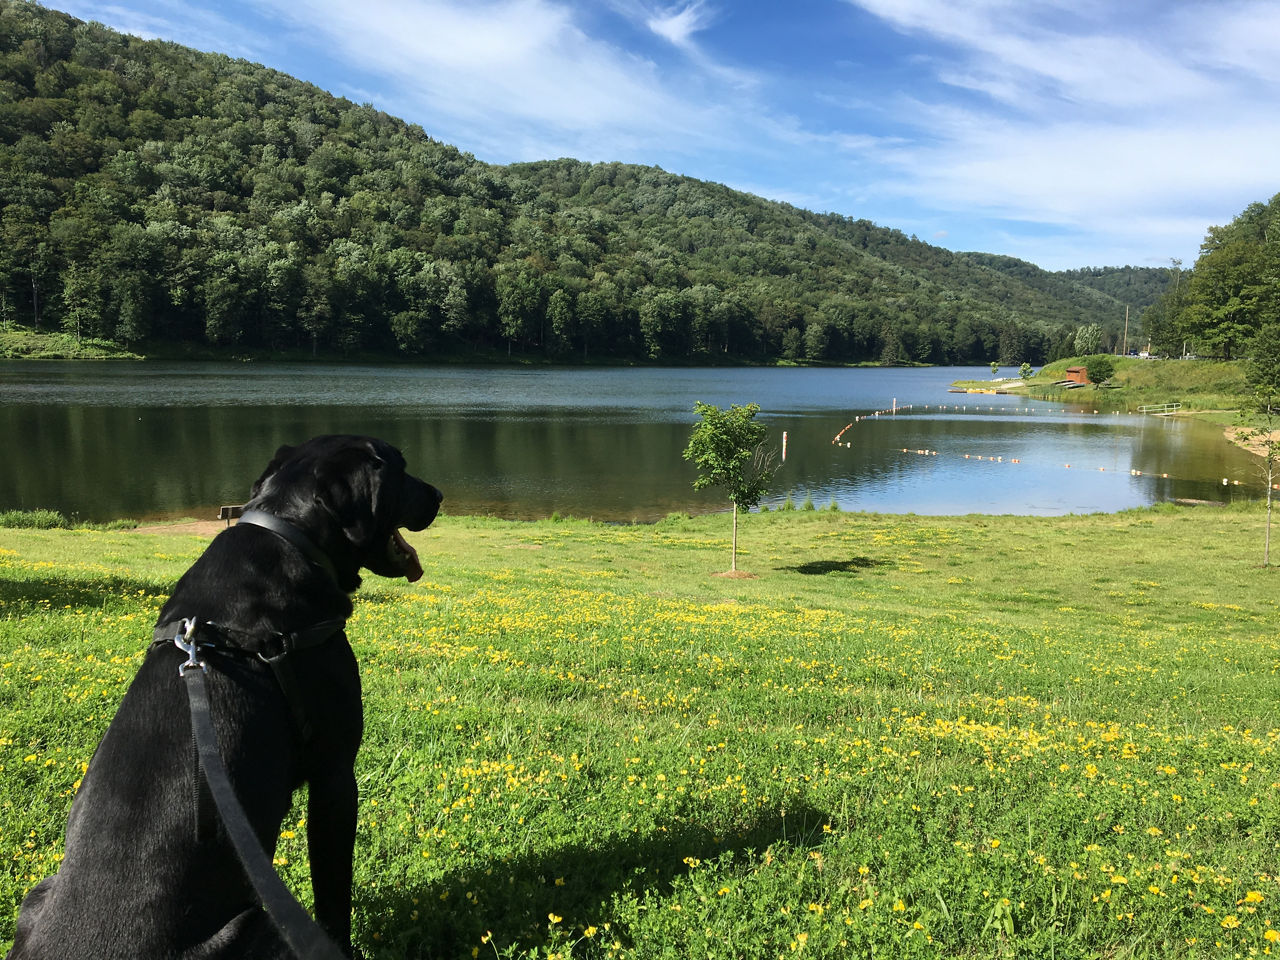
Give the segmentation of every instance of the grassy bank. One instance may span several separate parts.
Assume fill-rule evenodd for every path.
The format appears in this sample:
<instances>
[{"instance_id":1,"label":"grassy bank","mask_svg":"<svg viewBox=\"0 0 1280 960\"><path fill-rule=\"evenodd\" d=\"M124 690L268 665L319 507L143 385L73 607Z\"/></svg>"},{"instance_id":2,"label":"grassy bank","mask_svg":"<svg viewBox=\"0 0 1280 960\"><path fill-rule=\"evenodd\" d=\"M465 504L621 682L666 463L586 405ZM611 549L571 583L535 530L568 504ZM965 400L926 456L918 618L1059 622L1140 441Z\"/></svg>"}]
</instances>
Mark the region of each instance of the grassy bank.
<instances>
[{"instance_id":1,"label":"grassy bank","mask_svg":"<svg viewBox=\"0 0 1280 960\"><path fill-rule=\"evenodd\" d=\"M104 359L141 359L141 356L110 341L77 338L68 333L41 331L12 325L0 333L0 359L53 359L57 360Z\"/></svg>"},{"instance_id":2,"label":"grassy bank","mask_svg":"<svg viewBox=\"0 0 1280 960\"><path fill-rule=\"evenodd\" d=\"M366 706L357 864L357 937L367 957L679 957L876 956L1243 957L1278 949L1280 937L1280 613L1275 572L1261 570L1261 510L1162 507L1111 515L1058 518L882 516L825 512L751 515L743 521L741 563L756 579L726 579L729 526L724 515L635 527L547 521L529 524L447 517L416 538L427 573L414 587L368 577L348 630L362 664ZM161 599L206 542L194 537L113 532L0 530L0 950L24 890L56 868L67 809L80 775L140 659ZM302 806L288 820L276 857L288 882L307 890Z\"/></svg>"},{"instance_id":3,"label":"grassy bank","mask_svg":"<svg viewBox=\"0 0 1280 960\"><path fill-rule=\"evenodd\" d=\"M1082 358L1072 358L1045 365L1030 379L1009 383L990 381L962 381L957 386L969 388L996 388L1041 399L1093 404L1110 409L1125 409L1132 411L1145 404L1181 403L1183 413L1199 413L1209 411L1237 411L1246 404L1249 393L1242 363L1196 360L1149 360L1126 357L1110 357L1116 369L1106 388L1093 385L1072 389L1055 386L1056 382L1065 379L1067 367L1083 363Z\"/></svg>"}]
</instances>

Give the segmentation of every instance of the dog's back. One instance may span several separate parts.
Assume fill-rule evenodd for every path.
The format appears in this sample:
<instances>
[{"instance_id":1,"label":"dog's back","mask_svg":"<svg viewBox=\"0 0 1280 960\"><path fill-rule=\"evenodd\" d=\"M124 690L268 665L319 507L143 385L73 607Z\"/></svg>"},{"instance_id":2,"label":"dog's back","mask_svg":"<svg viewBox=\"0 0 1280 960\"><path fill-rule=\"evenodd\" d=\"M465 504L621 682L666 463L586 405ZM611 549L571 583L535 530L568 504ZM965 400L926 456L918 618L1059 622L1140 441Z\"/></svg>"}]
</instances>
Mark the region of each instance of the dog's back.
<instances>
[{"instance_id":1,"label":"dog's back","mask_svg":"<svg viewBox=\"0 0 1280 960\"><path fill-rule=\"evenodd\" d=\"M23 903L10 960L61 960L153 957L194 958L203 956L280 957L288 954L261 911L218 821L216 810L197 768L186 694L177 667L186 657L173 647L151 649L99 746L74 801L67 826L66 855L57 874L41 882ZM220 748L233 783L266 851L274 850L277 829L300 778L300 761L288 713L266 664L222 656L208 676Z\"/></svg>"}]
</instances>

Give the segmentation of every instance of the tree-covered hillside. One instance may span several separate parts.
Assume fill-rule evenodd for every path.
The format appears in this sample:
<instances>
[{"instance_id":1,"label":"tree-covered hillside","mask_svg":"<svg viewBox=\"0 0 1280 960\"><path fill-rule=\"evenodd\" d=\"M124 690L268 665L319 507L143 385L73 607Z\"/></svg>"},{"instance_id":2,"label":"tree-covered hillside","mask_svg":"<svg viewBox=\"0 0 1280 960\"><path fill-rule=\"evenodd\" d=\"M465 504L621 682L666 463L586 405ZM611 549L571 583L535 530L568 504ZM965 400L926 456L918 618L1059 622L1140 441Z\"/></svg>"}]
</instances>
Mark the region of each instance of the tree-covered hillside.
<instances>
[{"instance_id":1,"label":"tree-covered hillside","mask_svg":"<svg viewBox=\"0 0 1280 960\"><path fill-rule=\"evenodd\" d=\"M357 105L260 66L163 42L138 40L21 0L0 0L0 319L130 344L164 341L267 350L310 348L329 353L381 350L416 357L512 351L558 359L607 357L691 363L782 358L834 361L1039 363L1070 352L1075 328L1095 322L1114 335L1129 299L1091 276L1051 273L1010 258L949 252L864 220L809 212L650 167L559 160L502 167L486 164L368 105Z\"/></svg>"}]
</instances>

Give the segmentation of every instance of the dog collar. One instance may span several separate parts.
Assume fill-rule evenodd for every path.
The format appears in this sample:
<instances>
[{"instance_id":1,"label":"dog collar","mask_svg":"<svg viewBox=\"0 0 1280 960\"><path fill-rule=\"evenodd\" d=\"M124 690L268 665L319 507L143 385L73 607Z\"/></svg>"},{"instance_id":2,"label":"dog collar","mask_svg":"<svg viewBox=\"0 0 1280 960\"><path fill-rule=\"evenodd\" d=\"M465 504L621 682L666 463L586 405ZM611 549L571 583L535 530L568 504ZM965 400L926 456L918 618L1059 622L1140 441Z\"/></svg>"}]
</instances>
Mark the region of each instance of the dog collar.
<instances>
[{"instance_id":1,"label":"dog collar","mask_svg":"<svg viewBox=\"0 0 1280 960\"><path fill-rule=\"evenodd\" d=\"M326 572L335 583L340 583L336 569L330 557L297 527L289 522L263 511L254 509L245 511L238 519L238 524L248 524L264 528L286 540L301 552L310 562Z\"/></svg>"}]
</instances>

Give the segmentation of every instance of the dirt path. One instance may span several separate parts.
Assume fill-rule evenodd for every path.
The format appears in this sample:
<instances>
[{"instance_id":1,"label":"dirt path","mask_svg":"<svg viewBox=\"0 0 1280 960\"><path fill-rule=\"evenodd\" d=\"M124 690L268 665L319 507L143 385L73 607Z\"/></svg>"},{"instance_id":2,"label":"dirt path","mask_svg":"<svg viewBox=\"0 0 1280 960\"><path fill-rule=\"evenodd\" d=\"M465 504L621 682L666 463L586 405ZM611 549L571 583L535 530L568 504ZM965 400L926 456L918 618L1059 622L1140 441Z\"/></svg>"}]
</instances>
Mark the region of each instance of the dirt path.
<instances>
[{"instance_id":1,"label":"dirt path","mask_svg":"<svg viewBox=\"0 0 1280 960\"><path fill-rule=\"evenodd\" d=\"M128 532L152 534L192 535L209 538L214 537L226 527L225 521L217 520L195 520L172 523L149 524L136 527Z\"/></svg>"}]
</instances>

